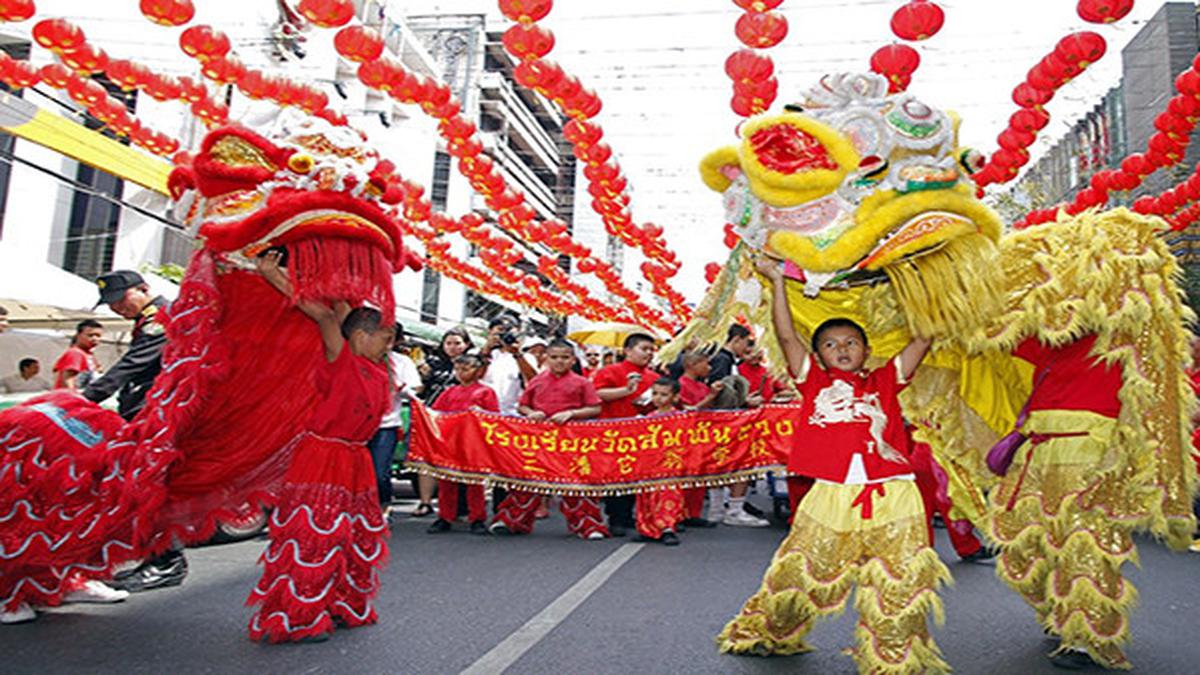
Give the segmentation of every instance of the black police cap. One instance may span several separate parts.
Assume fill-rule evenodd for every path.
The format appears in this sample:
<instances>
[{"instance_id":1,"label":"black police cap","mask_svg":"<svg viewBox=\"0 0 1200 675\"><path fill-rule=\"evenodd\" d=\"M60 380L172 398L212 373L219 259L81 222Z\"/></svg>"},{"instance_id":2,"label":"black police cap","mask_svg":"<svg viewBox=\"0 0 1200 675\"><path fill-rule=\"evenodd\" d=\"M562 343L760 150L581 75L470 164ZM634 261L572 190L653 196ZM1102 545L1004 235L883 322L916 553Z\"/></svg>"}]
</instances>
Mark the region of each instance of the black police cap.
<instances>
[{"instance_id":1,"label":"black police cap","mask_svg":"<svg viewBox=\"0 0 1200 675\"><path fill-rule=\"evenodd\" d=\"M137 272L130 270L116 270L98 277L96 282L100 295L97 305L102 304L110 304L121 299L127 289L139 286L145 283L143 277Z\"/></svg>"}]
</instances>

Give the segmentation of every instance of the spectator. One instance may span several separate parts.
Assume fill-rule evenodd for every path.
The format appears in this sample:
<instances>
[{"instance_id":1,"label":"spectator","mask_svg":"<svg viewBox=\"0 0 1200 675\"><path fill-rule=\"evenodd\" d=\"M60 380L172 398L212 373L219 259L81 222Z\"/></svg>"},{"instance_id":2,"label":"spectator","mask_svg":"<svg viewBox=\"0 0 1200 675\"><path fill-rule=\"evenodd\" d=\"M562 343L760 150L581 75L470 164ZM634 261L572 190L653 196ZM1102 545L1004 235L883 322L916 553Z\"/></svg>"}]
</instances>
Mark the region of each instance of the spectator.
<instances>
[{"instance_id":1,"label":"spectator","mask_svg":"<svg viewBox=\"0 0 1200 675\"><path fill-rule=\"evenodd\" d=\"M456 384L453 362L455 358L473 349L474 345L466 329L462 327L455 327L445 332L437 349L418 365L424 387L420 398L428 404L433 404L444 390Z\"/></svg>"},{"instance_id":2,"label":"spectator","mask_svg":"<svg viewBox=\"0 0 1200 675\"><path fill-rule=\"evenodd\" d=\"M749 387L748 391L751 396L757 395L763 403L772 402L778 396L782 398L791 398L780 396L782 387L778 381L770 375L769 371L763 364L765 356L765 350L752 344L746 359L737 366L737 372L747 380Z\"/></svg>"},{"instance_id":3,"label":"spectator","mask_svg":"<svg viewBox=\"0 0 1200 675\"><path fill-rule=\"evenodd\" d=\"M481 355L467 354L455 358L455 372L460 384L448 388L433 405L433 409L442 412L459 412L476 408L490 412L498 412L499 405L495 392L480 380L488 367ZM439 479L438 484L439 499L438 518L425 531L431 535L450 531L459 509L459 490L465 491L470 529L473 534L488 535L486 524L486 500L483 484L464 484L448 479Z\"/></svg>"},{"instance_id":4,"label":"spectator","mask_svg":"<svg viewBox=\"0 0 1200 675\"><path fill-rule=\"evenodd\" d=\"M55 379L54 388L78 391L81 384L86 385L87 381L99 375L101 368L93 352L100 342L103 335L103 329L100 323L93 319L87 319L78 323L71 345L60 357L54 365Z\"/></svg>"},{"instance_id":5,"label":"spectator","mask_svg":"<svg viewBox=\"0 0 1200 675\"><path fill-rule=\"evenodd\" d=\"M46 391L51 388L50 383L45 378L40 376L40 364L38 360L33 358L25 358L18 361L18 372L0 379L0 392L7 393L25 393Z\"/></svg>"},{"instance_id":6,"label":"spectator","mask_svg":"<svg viewBox=\"0 0 1200 675\"><path fill-rule=\"evenodd\" d=\"M612 365L616 362L616 358L614 352L605 351L601 357L601 368L606 367Z\"/></svg>"},{"instance_id":7,"label":"spectator","mask_svg":"<svg viewBox=\"0 0 1200 675\"><path fill-rule=\"evenodd\" d=\"M516 320L509 316L498 316L489 323L489 335L481 351L484 358L488 363L487 371L481 383L492 389L498 398L500 414L516 416L518 403L524 384L536 375L537 371L529 361L520 353L520 337Z\"/></svg>"},{"instance_id":8,"label":"spectator","mask_svg":"<svg viewBox=\"0 0 1200 675\"><path fill-rule=\"evenodd\" d=\"M657 373L648 367L656 349L654 338L646 334L634 333L625 338L623 351L624 361L603 368L594 375L593 380L598 395L602 402L601 419L628 418L637 416L650 402L649 390L658 377ZM605 510L609 519L609 530L612 536L623 536L627 530L636 527L634 516L635 498L632 494L605 498Z\"/></svg>"},{"instance_id":9,"label":"spectator","mask_svg":"<svg viewBox=\"0 0 1200 675\"><path fill-rule=\"evenodd\" d=\"M381 418L378 430L367 443L375 473L378 497L386 520L393 497L393 490L391 478L393 461L399 440L404 429L404 409L408 407L411 398L421 393L423 385L416 366L410 357L397 351L396 347L404 341L404 330L400 322L394 325L394 338L388 352L388 371L391 382L392 397L388 412Z\"/></svg>"},{"instance_id":10,"label":"spectator","mask_svg":"<svg viewBox=\"0 0 1200 675\"><path fill-rule=\"evenodd\" d=\"M708 384L725 381L726 398L739 398L732 395L738 392L745 392L747 388L745 381L737 382L725 378L743 379L736 372L737 361L746 356L753 341L749 329L735 322L728 327L726 341L710 360L710 372L707 379ZM709 492L708 520L732 525L762 527L770 524L762 518L763 512L744 500L749 489L748 481L729 485L729 513L725 511L724 488L713 488ZM761 397L754 395L743 398L747 407L754 407L762 403ZM721 401L716 401L713 407L725 407Z\"/></svg>"},{"instance_id":11,"label":"spectator","mask_svg":"<svg viewBox=\"0 0 1200 675\"><path fill-rule=\"evenodd\" d=\"M546 340L536 336L524 341L522 345L522 353L526 354L527 358L532 358L535 370L540 374L545 368L547 353L547 344Z\"/></svg>"},{"instance_id":12,"label":"spectator","mask_svg":"<svg viewBox=\"0 0 1200 675\"><path fill-rule=\"evenodd\" d=\"M750 331L744 326L734 323L729 326L727 333L727 340L721 348L710 360L711 369L708 379L710 384L734 374L737 361L745 357L752 342Z\"/></svg>"},{"instance_id":13,"label":"spectator","mask_svg":"<svg viewBox=\"0 0 1200 675\"><path fill-rule=\"evenodd\" d=\"M587 346L585 353L585 363L580 371L582 375L590 378L601 366L601 350L593 346Z\"/></svg>"}]
</instances>

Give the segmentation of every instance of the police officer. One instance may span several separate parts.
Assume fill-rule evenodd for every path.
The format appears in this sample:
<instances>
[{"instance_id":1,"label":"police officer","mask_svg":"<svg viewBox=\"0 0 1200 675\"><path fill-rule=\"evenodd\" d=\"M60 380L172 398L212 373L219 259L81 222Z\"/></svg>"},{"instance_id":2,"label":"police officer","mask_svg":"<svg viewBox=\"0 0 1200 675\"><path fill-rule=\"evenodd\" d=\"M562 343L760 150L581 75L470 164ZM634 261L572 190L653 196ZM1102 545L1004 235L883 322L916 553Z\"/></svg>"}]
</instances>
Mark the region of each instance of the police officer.
<instances>
[{"instance_id":1,"label":"police officer","mask_svg":"<svg viewBox=\"0 0 1200 675\"><path fill-rule=\"evenodd\" d=\"M99 304L107 304L114 313L134 321L130 348L115 364L100 377L87 383L82 393L88 399L98 403L116 393L118 400L118 413L127 421L131 421L144 406L145 398L161 368L162 353L167 341L160 313L168 307L165 298L152 295L142 275L130 270L117 270L99 277L96 282L100 292ZM145 562L135 569L117 575L109 584L119 589L134 592L179 585L187 574L187 562L179 546L156 558Z\"/></svg>"},{"instance_id":2,"label":"police officer","mask_svg":"<svg viewBox=\"0 0 1200 675\"><path fill-rule=\"evenodd\" d=\"M106 304L118 315L134 321L130 348L119 361L101 376L86 385L83 395L90 400L99 403L116 393L118 397L118 412L127 421L132 420L144 405L145 396L161 368L161 356L166 343L165 332L158 313L167 307L167 302L162 296L152 296L148 286L140 274L129 270L118 270L97 278L100 295L98 304Z\"/></svg>"}]
</instances>

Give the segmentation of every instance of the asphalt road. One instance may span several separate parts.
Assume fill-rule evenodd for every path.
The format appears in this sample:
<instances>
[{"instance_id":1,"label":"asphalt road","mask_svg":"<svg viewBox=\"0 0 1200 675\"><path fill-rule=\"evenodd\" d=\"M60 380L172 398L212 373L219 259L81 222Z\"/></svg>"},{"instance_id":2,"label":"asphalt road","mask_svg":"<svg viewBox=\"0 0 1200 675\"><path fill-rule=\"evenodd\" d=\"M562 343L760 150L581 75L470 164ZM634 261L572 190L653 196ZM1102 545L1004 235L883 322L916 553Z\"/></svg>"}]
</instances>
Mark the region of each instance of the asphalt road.
<instances>
[{"instance_id":1,"label":"asphalt road","mask_svg":"<svg viewBox=\"0 0 1200 675\"><path fill-rule=\"evenodd\" d=\"M476 664L476 672L496 672L514 657L507 673L854 673L853 661L841 651L852 641L853 611L816 628L811 639L819 651L796 657L753 658L718 655L711 639L757 587L783 530L726 528L684 532L682 546L634 545L623 539L587 543L567 536L557 513L526 538L474 537L462 531L432 537L423 532L430 519L398 518L391 535L391 561L383 576L379 625L336 633L326 643L272 646L250 643L244 630L251 611L242 604L259 574L254 562L266 543L261 540L189 550L191 574L183 586L135 595L121 605L72 605L44 612L34 624L0 627L0 666L5 673L418 673L458 673ZM1056 673L1043 655L1052 648L1024 605L995 578L992 566L950 563L956 584L943 592L948 622L934 633L950 664L960 673ZM1175 554L1150 541L1141 542L1142 568L1129 572L1142 596L1133 623L1134 641L1128 652L1138 673L1200 673L1200 554ZM947 562L955 558L941 540L938 546Z\"/></svg>"}]
</instances>

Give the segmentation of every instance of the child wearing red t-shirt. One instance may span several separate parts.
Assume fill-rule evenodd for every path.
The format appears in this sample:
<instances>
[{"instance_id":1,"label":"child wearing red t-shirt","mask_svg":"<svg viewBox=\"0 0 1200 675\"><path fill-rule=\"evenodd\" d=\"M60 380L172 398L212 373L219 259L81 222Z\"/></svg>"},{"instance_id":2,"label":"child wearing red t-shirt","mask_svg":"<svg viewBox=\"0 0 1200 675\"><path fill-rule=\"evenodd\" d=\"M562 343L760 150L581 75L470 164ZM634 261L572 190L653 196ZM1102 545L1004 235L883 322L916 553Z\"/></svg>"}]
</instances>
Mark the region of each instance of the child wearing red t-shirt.
<instances>
[{"instance_id":1,"label":"child wearing red t-shirt","mask_svg":"<svg viewBox=\"0 0 1200 675\"><path fill-rule=\"evenodd\" d=\"M576 360L573 346L565 340L556 339L547 346L545 354L546 369L530 380L518 401L518 412L529 419L563 424L572 420L595 418L601 412L601 402L591 381L571 370ZM542 496L519 490L511 490L497 509L490 531L494 534L527 534L532 532L542 500ZM567 522L569 531L583 539L598 540L608 537L609 533L604 524L598 500L590 497L563 495L559 506Z\"/></svg>"},{"instance_id":2,"label":"child wearing red t-shirt","mask_svg":"<svg viewBox=\"0 0 1200 675\"><path fill-rule=\"evenodd\" d=\"M474 354L464 354L454 359L454 372L459 383L444 390L431 407L438 412L461 412L475 408L494 413L499 413L499 402L495 391L480 381L486 371L486 363L481 356ZM458 495L460 487L465 489L470 530L473 534L486 535L486 499L483 486L476 484L464 484L446 479L438 479L438 519L427 528L427 533L433 534L449 532L458 513Z\"/></svg>"},{"instance_id":3,"label":"child wearing red t-shirt","mask_svg":"<svg viewBox=\"0 0 1200 675\"><path fill-rule=\"evenodd\" d=\"M855 582L859 587L854 600L859 619L853 656L860 672L945 672L949 670L927 629L927 614L941 614L937 588L950 576L930 545L922 499L908 461L908 441L897 397L929 349L930 341L916 337L886 366L870 371L863 366L871 353L864 330L850 319L827 320L814 331L811 352L795 331L781 265L762 259L757 268L772 284L773 325L802 400L797 421L797 442L789 458L788 472L812 478L815 482L797 509L789 534L776 553L759 590L718 636L721 651L752 654L796 654L810 649L804 638L818 618L841 612Z\"/></svg>"},{"instance_id":4,"label":"child wearing red t-shirt","mask_svg":"<svg viewBox=\"0 0 1200 675\"><path fill-rule=\"evenodd\" d=\"M602 403L600 419L608 419L636 417L647 409L648 391L659 375L648 366L655 353L655 338L643 333L634 333L625 338L623 345L623 360L603 368L595 373L592 379ZM633 514L635 499L631 494L605 498L605 510L609 520L608 527L611 534L616 537L624 536L626 531L636 526Z\"/></svg>"},{"instance_id":5,"label":"child wearing red t-shirt","mask_svg":"<svg viewBox=\"0 0 1200 675\"><path fill-rule=\"evenodd\" d=\"M646 540L658 541L667 546L676 546L680 543L677 533L678 527L684 520L684 491L677 487L662 487L649 492L639 493L636 498L636 527L640 537ZM647 415L652 416L672 414L680 411L680 381L667 377L662 377L655 381L650 390L651 395L650 402L652 409Z\"/></svg>"},{"instance_id":6,"label":"child wearing red t-shirt","mask_svg":"<svg viewBox=\"0 0 1200 675\"><path fill-rule=\"evenodd\" d=\"M316 322L324 345L325 365L316 372L316 387L322 397L291 452L291 458L270 524L270 543L262 557L263 575L246 602L259 606L249 625L251 639L271 641L324 641L336 626L351 627L375 623L377 616L372 601L380 586L377 571L387 557L387 527L379 507L373 467L366 445L391 402L385 358L394 336L393 327L377 309L361 307L352 310L343 302L331 307L314 301L299 301L297 308ZM273 251L259 259L258 267L267 282L290 297L289 281L279 265L280 255Z\"/></svg>"}]
</instances>

